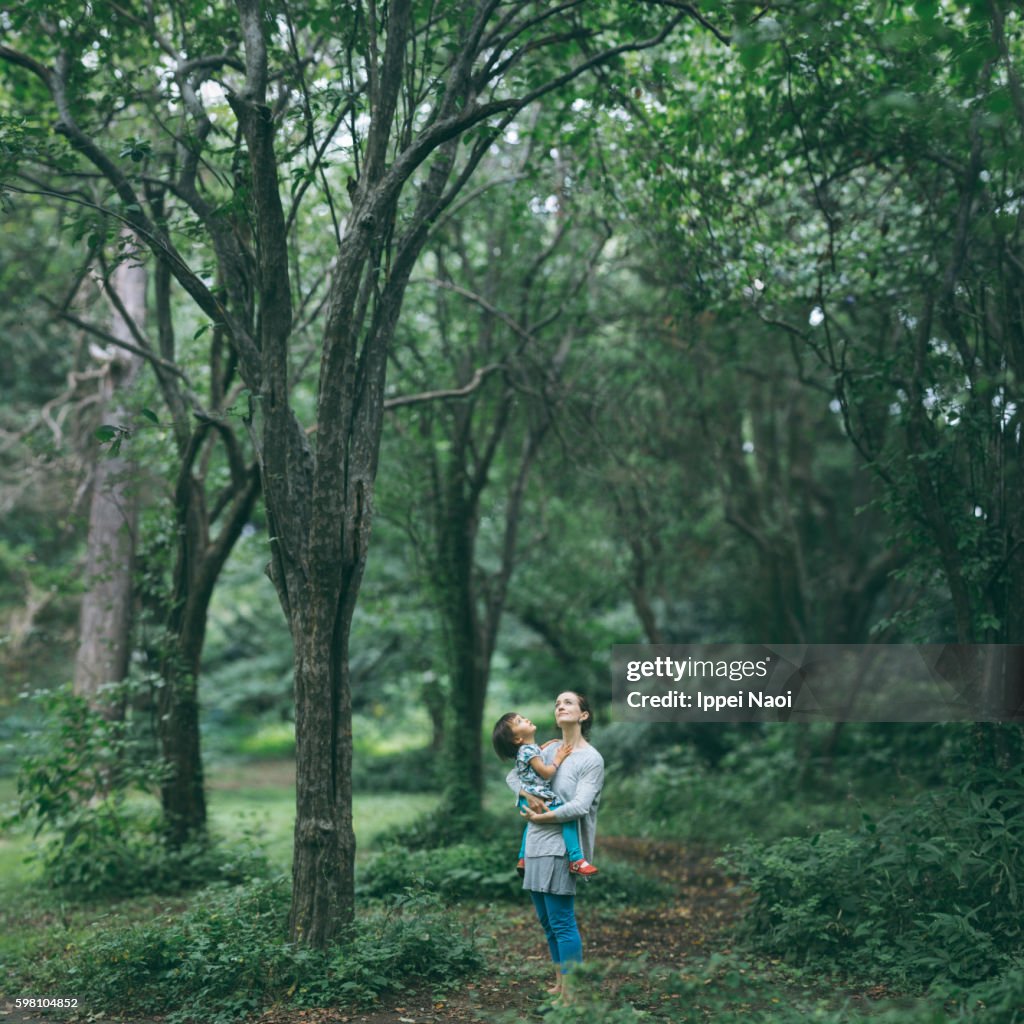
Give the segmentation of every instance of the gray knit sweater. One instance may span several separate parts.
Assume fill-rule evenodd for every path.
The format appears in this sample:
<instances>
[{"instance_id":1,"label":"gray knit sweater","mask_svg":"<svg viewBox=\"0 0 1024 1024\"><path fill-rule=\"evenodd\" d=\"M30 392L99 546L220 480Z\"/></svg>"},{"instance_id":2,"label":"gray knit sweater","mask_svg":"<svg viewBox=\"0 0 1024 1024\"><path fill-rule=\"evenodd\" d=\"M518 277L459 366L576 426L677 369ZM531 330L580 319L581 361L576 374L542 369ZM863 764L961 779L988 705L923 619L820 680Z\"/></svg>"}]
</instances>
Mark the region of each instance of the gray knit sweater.
<instances>
[{"instance_id":1,"label":"gray knit sweater","mask_svg":"<svg viewBox=\"0 0 1024 1024\"><path fill-rule=\"evenodd\" d=\"M589 746L573 751L562 763L549 784L563 804L554 811L558 823L530 823L527 836L526 857L551 856L564 856L566 852L560 826L562 822L578 818L581 844L586 859L593 860L597 817L604 777L604 760L595 747ZM542 751L545 762L550 764L561 744L555 742ZM507 784L518 795L520 786L517 774L514 768L507 776Z\"/></svg>"}]
</instances>

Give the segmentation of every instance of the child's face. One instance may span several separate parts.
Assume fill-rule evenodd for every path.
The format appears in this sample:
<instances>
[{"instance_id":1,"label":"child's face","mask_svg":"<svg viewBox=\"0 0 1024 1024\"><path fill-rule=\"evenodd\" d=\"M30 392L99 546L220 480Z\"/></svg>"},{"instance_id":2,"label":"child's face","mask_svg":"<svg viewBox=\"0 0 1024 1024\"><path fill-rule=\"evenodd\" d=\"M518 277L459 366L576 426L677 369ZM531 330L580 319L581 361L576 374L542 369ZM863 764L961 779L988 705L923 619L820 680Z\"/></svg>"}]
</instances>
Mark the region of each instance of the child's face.
<instances>
[{"instance_id":1,"label":"child's face","mask_svg":"<svg viewBox=\"0 0 1024 1024\"><path fill-rule=\"evenodd\" d=\"M518 713L510 723L510 730L515 740L518 745L533 742L536 732L537 727L528 719Z\"/></svg>"}]
</instances>

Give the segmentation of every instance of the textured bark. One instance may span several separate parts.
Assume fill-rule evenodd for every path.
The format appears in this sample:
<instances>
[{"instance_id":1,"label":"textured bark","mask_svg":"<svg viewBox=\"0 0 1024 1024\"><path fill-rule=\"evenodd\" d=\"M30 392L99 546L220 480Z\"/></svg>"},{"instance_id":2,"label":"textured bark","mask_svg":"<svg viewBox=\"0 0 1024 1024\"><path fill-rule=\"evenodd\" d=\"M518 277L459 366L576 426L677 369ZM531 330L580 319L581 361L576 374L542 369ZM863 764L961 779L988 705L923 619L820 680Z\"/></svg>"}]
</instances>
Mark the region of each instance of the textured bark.
<instances>
[{"instance_id":1,"label":"textured bark","mask_svg":"<svg viewBox=\"0 0 1024 1024\"><path fill-rule=\"evenodd\" d=\"M133 568L138 512L135 466L128 454L105 458L100 452L93 467L85 575L85 591L82 598L74 676L74 691L85 696L92 705L113 716L121 712L99 693L104 684L122 680L127 674L130 656L133 595ZM131 353L113 346L93 350L106 364L100 387L100 422L118 429L129 429L129 414L124 403L134 384L143 360ZM109 285L127 314L140 327L145 324L147 275L144 265L128 259L114 270ZM115 339L131 342L132 332L121 311L113 309L109 331Z\"/></svg>"}]
</instances>

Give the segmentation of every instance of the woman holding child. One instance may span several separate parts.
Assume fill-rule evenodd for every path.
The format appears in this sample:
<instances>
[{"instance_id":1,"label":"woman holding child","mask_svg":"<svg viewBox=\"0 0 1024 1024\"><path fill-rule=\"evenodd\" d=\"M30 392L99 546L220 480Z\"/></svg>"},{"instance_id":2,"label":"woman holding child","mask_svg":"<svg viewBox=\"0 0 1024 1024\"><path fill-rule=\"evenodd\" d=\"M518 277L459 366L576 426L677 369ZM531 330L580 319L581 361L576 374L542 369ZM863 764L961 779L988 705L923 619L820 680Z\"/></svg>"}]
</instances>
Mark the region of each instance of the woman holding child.
<instances>
[{"instance_id":1,"label":"woman holding child","mask_svg":"<svg viewBox=\"0 0 1024 1024\"><path fill-rule=\"evenodd\" d=\"M597 873L592 864L598 807L604 779L604 762L599 752L586 740L592 725L592 715L586 697L573 691L562 692L555 701L555 721L562 734L560 741L551 741L538 751L543 763L534 763L555 795L556 801L544 801L523 788L522 773L513 768L506 780L520 798L521 813L528 821L523 857L524 877L523 888L529 891L549 947L556 974L551 994L566 999L565 977L574 963L582 962L582 945L575 917L574 902L577 875L589 876ZM517 745L533 742L534 724L518 715L503 716L494 730L495 749L499 749L499 733ZM584 860L569 861L563 824L576 821ZM542 766L558 768L548 776Z\"/></svg>"}]
</instances>

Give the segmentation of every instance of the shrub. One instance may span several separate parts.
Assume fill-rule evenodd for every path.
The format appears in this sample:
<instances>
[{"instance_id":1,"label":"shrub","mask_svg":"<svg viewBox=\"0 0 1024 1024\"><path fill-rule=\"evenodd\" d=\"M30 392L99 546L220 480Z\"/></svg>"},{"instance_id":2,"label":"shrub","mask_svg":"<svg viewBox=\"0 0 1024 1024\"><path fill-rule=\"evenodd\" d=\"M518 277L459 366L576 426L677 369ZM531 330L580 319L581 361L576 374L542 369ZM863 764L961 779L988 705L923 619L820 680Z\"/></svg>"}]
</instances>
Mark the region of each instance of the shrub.
<instances>
[{"instance_id":1,"label":"shrub","mask_svg":"<svg viewBox=\"0 0 1024 1024\"><path fill-rule=\"evenodd\" d=\"M888 814L876 822L867 817L856 833L824 832L809 838L789 838L768 846L752 842L731 851L726 863L745 876L753 897L744 925L756 944L795 959L823 963L856 974L916 985L975 982L1007 969L1024 944L1021 920L1022 894L1018 880L1024 876L1024 849L1018 839L1024 832L1024 765L1003 776L979 775L959 789L921 796L909 808Z\"/></svg>"},{"instance_id":2,"label":"shrub","mask_svg":"<svg viewBox=\"0 0 1024 1024\"><path fill-rule=\"evenodd\" d=\"M911 791L940 784L966 736L963 725L848 723L843 728L815 723L794 733L792 725L761 723L756 731L714 732L723 749L718 757L709 756L707 738L699 745L679 727L665 732L676 741L670 745L655 731L661 724L639 726L629 723L611 727L602 734L602 751L611 767L606 795L606 813L615 813L618 830L631 834L717 845L739 842L751 835L768 839L854 824L859 808L849 797L856 791L859 800L881 807L894 793L904 800ZM630 768L636 773L622 777L620 773Z\"/></svg>"},{"instance_id":3,"label":"shrub","mask_svg":"<svg viewBox=\"0 0 1024 1024\"><path fill-rule=\"evenodd\" d=\"M1024 1019L1024 961L1019 958L1002 973L981 983L965 988L936 986L937 994L946 997L947 1001L955 1003L962 1008L962 1014L969 1020L977 1019L985 1024L1020 1024Z\"/></svg>"},{"instance_id":4,"label":"shrub","mask_svg":"<svg viewBox=\"0 0 1024 1024\"><path fill-rule=\"evenodd\" d=\"M267 875L269 868L265 855L246 837L229 844L215 837L202 837L175 848L165 842L158 817L144 814L123 814L119 820L120 832L106 830L102 821L50 845L44 861L44 877L65 899L88 900L111 896L124 897L147 893L174 894L201 887L215 880L233 884Z\"/></svg>"},{"instance_id":5,"label":"shrub","mask_svg":"<svg viewBox=\"0 0 1024 1024\"><path fill-rule=\"evenodd\" d=\"M106 1013L168 1013L171 1021L201 1019L217 1024L232 1021L258 1009L267 994L287 990L310 965L311 953L283 942L288 910L288 891L282 880L257 882L233 889L208 889L187 913L177 917L163 916L151 924L99 932L73 954L66 972L94 1011Z\"/></svg>"},{"instance_id":6,"label":"shrub","mask_svg":"<svg viewBox=\"0 0 1024 1024\"><path fill-rule=\"evenodd\" d=\"M357 877L360 894L371 897L393 897L410 889L424 889L451 900L496 901L519 901L523 899L522 883L514 871L515 855L519 843L516 836L514 844L506 839L487 839L438 848L406 850L393 844L361 869ZM670 887L630 866L601 857L598 846L599 876L578 886L577 891L583 900L594 903L624 905L668 899L672 891Z\"/></svg>"},{"instance_id":7,"label":"shrub","mask_svg":"<svg viewBox=\"0 0 1024 1024\"><path fill-rule=\"evenodd\" d=\"M397 896L411 888L423 888L447 898L472 898L485 900L511 900L516 898L522 884L514 870L514 849L510 843L493 842L465 842L443 848L407 850L392 845L359 870L357 877L358 892L365 896L381 898Z\"/></svg>"},{"instance_id":8,"label":"shrub","mask_svg":"<svg viewBox=\"0 0 1024 1024\"><path fill-rule=\"evenodd\" d=\"M66 960L41 966L35 980L40 983L72 982L92 1011L107 1014L166 1014L167 1024L197 1020L214 1024L230 1024L274 1002L297 1007L330 1004L365 1006L384 994L428 985L443 986L479 969L483 961L475 942L433 896L404 893L382 910L362 918L344 941L323 953L285 941L289 899L289 888L283 879L257 881L236 888L211 887L182 915L165 915L146 925L98 931Z\"/></svg>"},{"instance_id":9,"label":"shrub","mask_svg":"<svg viewBox=\"0 0 1024 1024\"><path fill-rule=\"evenodd\" d=\"M710 768L691 746L672 747L657 754L642 774L631 778L608 793L618 826L632 834L696 841L712 844L733 841L753 832L777 835L790 829L792 815L788 815L789 803L799 775L799 766L794 749L758 741L732 751L723 758L720 771ZM797 806L798 813L803 816L806 809Z\"/></svg>"},{"instance_id":10,"label":"shrub","mask_svg":"<svg viewBox=\"0 0 1024 1024\"><path fill-rule=\"evenodd\" d=\"M386 993L403 991L427 985L445 987L481 969L485 961L473 936L462 929L441 902L431 894L408 890L391 901L384 913L365 918L356 929L350 941L339 948L330 960L330 970L325 987L321 990L312 987L302 995L314 1002L332 1001L343 1004L367 1005Z\"/></svg>"},{"instance_id":11,"label":"shrub","mask_svg":"<svg viewBox=\"0 0 1024 1024\"><path fill-rule=\"evenodd\" d=\"M159 813L153 806L151 796L163 778L164 766L152 758L149 742L133 730L133 721L109 721L67 688L37 695L47 721L34 746L36 751L23 760L18 778L18 808L7 824L29 825L41 839L43 881L69 898L80 900L154 892L178 892L219 879L234 882L266 873L266 862L251 843L243 842L230 849L204 836L175 849L165 843Z\"/></svg>"}]
</instances>

